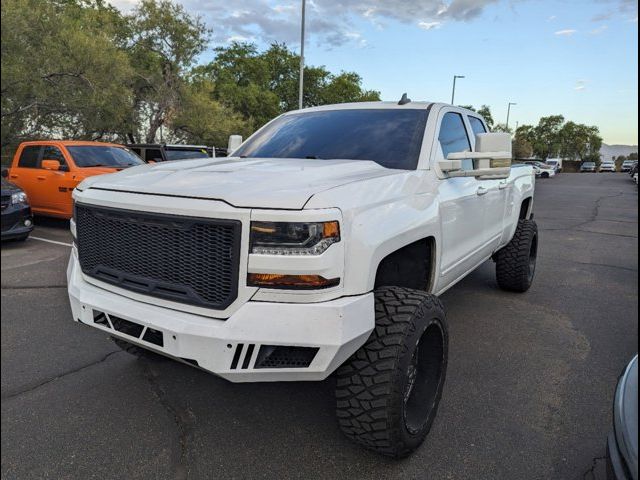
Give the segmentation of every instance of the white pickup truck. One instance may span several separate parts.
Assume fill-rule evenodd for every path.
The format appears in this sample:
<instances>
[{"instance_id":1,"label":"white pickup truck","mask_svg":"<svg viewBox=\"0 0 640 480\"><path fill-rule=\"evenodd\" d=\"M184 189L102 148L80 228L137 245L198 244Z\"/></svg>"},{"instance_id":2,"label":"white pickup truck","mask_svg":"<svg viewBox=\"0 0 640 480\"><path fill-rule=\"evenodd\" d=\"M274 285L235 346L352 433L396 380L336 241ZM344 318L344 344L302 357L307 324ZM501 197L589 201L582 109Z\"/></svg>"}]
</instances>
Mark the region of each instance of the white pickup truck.
<instances>
[{"instance_id":1,"label":"white pickup truck","mask_svg":"<svg viewBox=\"0 0 640 480\"><path fill-rule=\"evenodd\" d=\"M485 121L474 112L444 104L415 102L403 101L334 105L289 112L273 120L245 141L230 157L157 163L85 180L74 192L75 211L71 226L74 242L67 273L69 294L74 320L108 333L120 347L136 355L162 354L198 367L235 382L323 380L335 371L338 422L347 436L370 449L395 458L408 455L420 445L430 429L442 393L447 365L448 337L445 315L439 296L488 259L496 261L497 284L506 291L525 292L534 277L538 238L532 211L535 180L531 166L511 166L511 141L508 134L488 133Z\"/></svg>"}]
</instances>

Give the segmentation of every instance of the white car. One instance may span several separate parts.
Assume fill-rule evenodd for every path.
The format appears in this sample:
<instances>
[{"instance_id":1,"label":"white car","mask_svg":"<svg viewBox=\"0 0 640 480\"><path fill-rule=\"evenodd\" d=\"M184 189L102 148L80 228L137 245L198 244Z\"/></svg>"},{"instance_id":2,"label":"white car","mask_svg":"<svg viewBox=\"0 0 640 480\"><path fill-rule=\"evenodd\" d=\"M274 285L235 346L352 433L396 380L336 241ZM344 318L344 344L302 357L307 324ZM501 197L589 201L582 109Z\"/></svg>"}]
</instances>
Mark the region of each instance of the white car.
<instances>
[{"instance_id":1,"label":"white car","mask_svg":"<svg viewBox=\"0 0 640 480\"><path fill-rule=\"evenodd\" d=\"M539 161L525 161L524 163L531 166L535 168L536 176L543 178L548 178L555 177L557 173L557 169L553 166Z\"/></svg>"},{"instance_id":2,"label":"white car","mask_svg":"<svg viewBox=\"0 0 640 480\"><path fill-rule=\"evenodd\" d=\"M616 166L614 162L612 161L604 161L600 164L599 171L602 172L616 172Z\"/></svg>"},{"instance_id":3,"label":"white car","mask_svg":"<svg viewBox=\"0 0 640 480\"><path fill-rule=\"evenodd\" d=\"M551 158L553 159L548 159L545 161L545 165L546 164L553 168L556 172L556 173L560 173L562 170L562 159L560 158Z\"/></svg>"},{"instance_id":4,"label":"white car","mask_svg":"<svg viewBox=\"0 0 640 480\"><path fill-rule=\"evenodd\" d=\"M140 356L151 350L237 382L323 380L335 371L338 424L349 439L391 458L407 456L423 442L434 419L442 393L447 365L448 331L440 296L489 258L495 261L498 286L507 291L526 292L534 278L539 235L532 215L535 178L531 166L511 167L511 135L489 132L483 119L472 111L441 103L411 102L404 96L400 103L380 102L324 106L286 113L262 127L228 157L151 164L85 180L74 192L75 214L71 224L74 244L67 272L69 298L74 320L110 334L123 349Z\"/></svg>"}]
</instances>

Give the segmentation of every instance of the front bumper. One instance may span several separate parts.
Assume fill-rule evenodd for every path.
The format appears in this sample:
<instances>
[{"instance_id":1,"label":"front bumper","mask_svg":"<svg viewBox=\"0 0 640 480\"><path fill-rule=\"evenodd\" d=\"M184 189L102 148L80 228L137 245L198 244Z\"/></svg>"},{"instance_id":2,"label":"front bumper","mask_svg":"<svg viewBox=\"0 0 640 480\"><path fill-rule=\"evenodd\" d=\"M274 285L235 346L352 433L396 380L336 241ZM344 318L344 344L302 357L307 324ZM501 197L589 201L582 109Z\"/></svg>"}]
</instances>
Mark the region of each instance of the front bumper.
<instances>
[{"instance_id":1,"label":"front bumper","mask_svg":"<svg viewBox=\"0 0 640 480\"><path fill-rule=\"evenodd\" d=\"M10 205L2 213L1 217L2 221L1 234L1 240L8 240L16 238L20 238L30 233L34 228L32 215L30 207L22 205L16 206Z\"/></svg>"},{"instance_id":2,"label":"front bumper","mask_svg":"<svg viewBox=\"0 0 640 480\"><path fill-rule=\"evenodd\" d=\"M223 320L175 310L131 299L95 286L84 279L74 247L67 270L68 290L74 320L104 331L129 342L171 357L193 364L233 382L323 380L345 361L366 341L374 326L374 301L372 293L317 303L284 303L247 301L227 319ZM257 361L263 346L267 348L276 347L309 347L317 350L308 366L300 368L257 368ZM122 320L141 327L131 335L114 329L115 322ZM147 331L162 332L162 345L143 340ZM107 320L100 316L99 312L106 313Z\"/></svg>"}]
</instances>

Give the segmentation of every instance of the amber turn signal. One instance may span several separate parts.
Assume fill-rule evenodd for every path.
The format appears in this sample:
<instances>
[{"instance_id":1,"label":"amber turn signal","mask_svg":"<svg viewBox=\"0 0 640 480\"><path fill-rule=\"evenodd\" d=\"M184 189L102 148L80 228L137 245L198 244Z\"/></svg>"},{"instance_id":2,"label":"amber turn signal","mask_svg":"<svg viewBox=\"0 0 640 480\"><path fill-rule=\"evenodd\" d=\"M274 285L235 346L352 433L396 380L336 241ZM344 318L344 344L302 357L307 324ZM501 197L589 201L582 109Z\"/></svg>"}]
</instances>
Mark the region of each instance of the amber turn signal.
<instances>
[{"instance_id":1,"label":"amber turn signal","mask_svg":"<svg viewBox=\"0 0 640 480\"><path fill-rule=\"evenodd\" d=\"M281 289L320 289L332 287L338 285L340 281L340 278L328 279L318 275L299 275L277 274L271 274L249 273L247 279L248 286Z\"/></svg>"}]
</instances>

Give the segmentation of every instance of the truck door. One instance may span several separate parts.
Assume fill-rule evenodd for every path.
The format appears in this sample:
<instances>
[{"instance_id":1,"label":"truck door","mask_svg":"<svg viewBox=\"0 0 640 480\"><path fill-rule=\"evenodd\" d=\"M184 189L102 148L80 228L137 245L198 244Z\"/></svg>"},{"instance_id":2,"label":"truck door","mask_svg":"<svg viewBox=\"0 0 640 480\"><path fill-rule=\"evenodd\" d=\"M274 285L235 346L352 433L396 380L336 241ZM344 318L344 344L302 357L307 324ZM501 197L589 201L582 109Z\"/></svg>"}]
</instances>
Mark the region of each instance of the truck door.
<instances>
[{"instance_id":1,"label":"truck door","mask_svg":"<svg viewBox=\"0 0 640 480\"><path fill-rule=\"evenodd\" d=\"M440 202L442 229L442 240L440 277L438 284L443 287L451 284L474 268L486 258L486 239L484 229L485 211L487 207L484 188L475 177L458 177L456 178L445 178L439 181L438 195ZM472 145L461 113L444 110L440 115L436 147L435 162L445 158L449 153L467 151L471 151ZM473 160L463 160L463 169L473 169Z\"/></svg>"},{"instance_id":2,"label":"truck door","mask_svg":"<svg viewBox=\"0 0 640 480\"><path fill-rule=\"evenodd\" d=\"M504 229L505 209L510 185L507 179L486 179L484 180L479 180L479 188L484 191L484 197L483 202L485 207L484 214L484 230L483 234L488 247L492 252L499 246ZM481 119L470 115L467 117L472 134L472 141L475 151L475 135L479 133L486 133L487 129Z\"/></svg>"},{"instance_id":3,"label":"truck door","mask_svg":"<svg viewBox=\"0 0 640 480\"><path fill-rule=\"evenodd\" d=\"M61 169L57 171L48 170L41 168L39 172L38 179L40 183L40 187L45 197L45 203L42 208L48 213L54 215L59 215L70 216L72 211L72 196L73 186L71 179L70 165L62 151L58 146L50 145L43 146L42 160L55 160L59 162Z\"/></svg>"},{"instance_id":4,"label":"truck door","mask_svg":"<svg viewBox=\"0 0 640 480\"><path fill-rule=\"evenodd\" d=\"M40 209L43 201L42 194L38 187L38 178L42 146L38 145L25 145L17 154L17 160L14 161L9 172L9 180L19 186L28 196L31 207L36 211Z\"/></svg>"}]
</instances>

